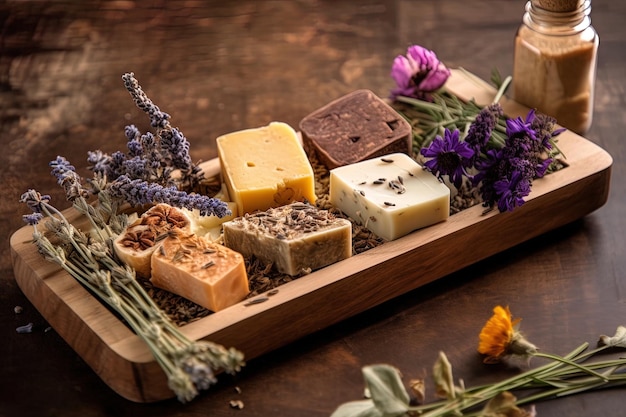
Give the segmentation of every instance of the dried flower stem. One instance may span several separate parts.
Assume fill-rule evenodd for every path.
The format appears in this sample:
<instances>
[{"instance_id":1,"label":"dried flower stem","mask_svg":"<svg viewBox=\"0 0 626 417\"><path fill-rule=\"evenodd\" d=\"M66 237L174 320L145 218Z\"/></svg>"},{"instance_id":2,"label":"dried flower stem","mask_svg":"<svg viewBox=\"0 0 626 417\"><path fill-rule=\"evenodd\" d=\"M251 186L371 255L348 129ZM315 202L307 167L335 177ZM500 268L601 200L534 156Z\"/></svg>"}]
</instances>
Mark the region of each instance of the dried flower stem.
<instances>
[{"instance_id":1,"label":"dried flower stem","mask_svg":"<svg viewBox=\"0 0 626 417\"><path fill-rule=\"evenodd\" d=\"M74 207L88 218L95 233L94 238L74 227L63 214L32 190L21 197L23 202L34 201L37 211L48 217L45 225L59 243L54 243L34 226L33 238L38 250L48 260L56 263L118 313L137 335L143 339L168 378L169 385L181 402L191 401L201 389L206 389L215 382L214 371L237 372L243 364L243 354L234 349L228 349L210 342L189 340L165 315L137 281L133 270L120 264L112 253L111 242L116 235L109 226L99 227L107 216L111 219L118 217L112 213L105 214L89 205L83 197L74 199ZM106 200L106 192L101 192L99 198ZM106 202L101 207L112 207Z\"/></svg>"},{"instance_id":2,"label":"dried flower stem","mask_svg":"<svg viewBox=\"0 0 626 417\"><path fill-rule=\"evenodd\" d=\"M613 344L606 345L587 351L589 344L585 343L564 356L534 352L532 356L551 360L546 364L493 384L467 388L451 387L452 374L450 366L443 374L446 378L449 393L448 399L411 407L405 399L404 388L400 386L389 377L377 379L386 388L371 390L383 397L364 401L344 404L333 413L333 417L345 417L367 415L391 415L395 416L416 415L423 417L439 417L451 415L476 416L485 415L478 408L506 392L518 394L530 390L537 390L516 400L515 405L529 404L541 400L566 396L597 389L626 385L626 373L621 371L626 368L626 358L586 362L592 357L612 347L625 347L626 341L619 341ZM372 373L389 374L390 370L379 365L371 368L369 373L363 373L367 376ZM376 384L376 375L369 377L368 384ZM395 411L383 409L388 404L394 404ZM367 409L372 413L358 414Z\"/></svg>"},{"instance_id":3,"label":"dried flower stem","mask_svg":"<svg viewBox=\"0 0 626 417\"><path fill-rule=\"evenodd\" d=\"M556 396L560 397L598 388L610 384L623 385L626 381L626 374L614 375L615 371L621 367L626 366L626 360L622 359L610 361L605 361L584 365L580 363L590 357L606 349L606 345L583 354L589 345L585 343L563 357L556 355L537 353L532 356L542 357L553 360L549 363L530 370L495 384L483 387L471 388L466 390L462 399L447 404L439 403L444 406L421 415L425 417L443 416L447 412L453 410L463 411L477 406L501 392L532 388L556 387L552 390L546 390L518 400L516 404L521 405ZM591 378L579 379L581 373L591 375ZM594 369L604 369L609 368L605 373L598 373ZM469 416L477 414L463 414Z\"/></svg>"},{"instance_id":4,"label":"dried flower stem","mask_svg":"<svg viewBox=\"0 0 626 417\"><path fill-rule=\"evenodd\" d=\"M534 356L552 359L550 363L528 371L495 384L475 390L469 389L465 392L466 396L475 396L481 398L474 403L464 403L471 404L467 408L475 406L489 398L495 397L499 392L529 389L554 387L517 400L517 405L523 405L545 399L570 395L610 386L618 386L626 384L626 374L615 374L616 371L626 366L626 359L620 359L595 362L583 365L582 362L594 355L608 348L610 346L602 346L593 350L583 353L589 345L585 343L562 358L556 355L535 353ZM444 415L436 413L432 414L427 413L422 416L435 416ZM595 372L596 369L605 369L603 373ZM463 414L467 416L479 415L479 413ZM592 375L585 378L584 375Z\"/></svg>"},{"instance_id":5,"label":"dried flower stem","mask_svg":"<svg viewBox=\"0 0 626 417\"><path fill-rule=\"evenodd\" d=\"M466 134L471 124L483 107L478 105L472 100L464 102L454 95L446 91L432 94L432 102L403 96L395 97L396 102L403 103L410 106L396 106L396 110L412 125L414 132L414 149L418 150L428 145L438 135L443 134L444 129L458 129ZM502 147L506 139L506 121L500 118L497 122L491 137L491 142L494 147ZM499 87L493 100L492 104L498 103L511 82L511 77L507 77Z\"/></svg>"}]
</instances>

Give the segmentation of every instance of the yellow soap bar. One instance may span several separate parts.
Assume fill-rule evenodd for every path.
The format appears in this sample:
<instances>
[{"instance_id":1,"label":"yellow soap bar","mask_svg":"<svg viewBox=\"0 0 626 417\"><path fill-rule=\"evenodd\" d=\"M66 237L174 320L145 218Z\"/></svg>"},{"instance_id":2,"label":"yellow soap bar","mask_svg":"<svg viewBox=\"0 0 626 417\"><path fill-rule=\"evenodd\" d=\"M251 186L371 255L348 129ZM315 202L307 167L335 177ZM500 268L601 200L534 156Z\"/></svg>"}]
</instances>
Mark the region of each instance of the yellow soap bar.
<instances>
[{"instance_id":1,"label":"yellow soap bar","mask_svg":"<svg viewBox=\"0 0 626 417\"><path fill-rule=\"evenodd\" d=\"M222 310L244 299L249 292L249 285L244 260L242 255L230 249L195 234L175 230L168 234L159 248L154 252L151 263L152 269L151 281L153 285L188 299L214 312Z\"/></svg>"},{"instance_id":2,"label":"yellow soap bar","mask_svg":"<svg viewBox=\"0 0 626 417\"><path fill-rule=\"evenodd\" d=\"M337 168L330 171L330 202L336 207L380 237L389 240L394 240L416 230L445 220L449 217L450 203L450 190L431 173L423 169L415 160L402 152L384 156Z\"/></svg>"},{"instance_id":3,"label":"yellow soap bar","mask_svg":"<svg viewBox=\"0 0 626 417\"><path fill-rule=\"evenodd\" d=\"M283 122L272 122L267 126L235 132L218 137L216 141L222 176L231 199L237 204L239 216L256 211L261 211L298 201L307 201L314 205L316 200L313 170L293 128Z\"/></svg>"}]
</instances>

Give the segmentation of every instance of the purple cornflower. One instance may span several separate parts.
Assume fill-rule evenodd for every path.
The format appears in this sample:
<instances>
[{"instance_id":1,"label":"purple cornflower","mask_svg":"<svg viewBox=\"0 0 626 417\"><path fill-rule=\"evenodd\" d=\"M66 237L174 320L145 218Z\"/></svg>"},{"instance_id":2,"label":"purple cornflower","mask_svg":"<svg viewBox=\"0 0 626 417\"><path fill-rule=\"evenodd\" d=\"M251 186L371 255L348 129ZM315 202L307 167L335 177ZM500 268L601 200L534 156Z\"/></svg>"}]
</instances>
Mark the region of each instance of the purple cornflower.
<instances>
[{"instance_id":1,"label":"purple cornflower","mask_svg":"<svg viewBox=\"0 0 626 417\"><path fill-rule=\"evenodd\" d=\"M465 169L471 165L471 161L475 153L468 144L459 140L460 133L458 129L451 131L446 128L444 132L444 138L437 136L431 143L428 148L422 148L420 152L425 158L432 158L424 163L425 167L430 171L440 178L444 175L448 175L450 179L456 188L460 188L462 183L463 175L468 175Z\"/></svg>"},{"instance_id":2,"label":"purple cornflower","mask_svg":"<svg viewBox=\"0 0 626 417\"><path fill-rule=\"evenodd\" d=\"M421 99L430 99L430 94L443 86L450 75L449 69L439 60L434 52L418 45L412 45L407 50L406 56L399 55L394 60L391 72L391 76L395 81L397 86L391 92L391 99L395 99L398 96L403 96Z\"/></svg>"},{"instance_id":3,"label":"purple cornflower","mask_svg":"<svg viewBox=\"0 0 626 417\"><path fill-rule=\"evenodd\" d=\"M542 177L545 173L552 161L551 157L544 159L546 153L549 153L553 146L553 138L561 133L564 129L559 129L555 130L556 120L549 116L531 110L528 114L525 121L520 118L507 122L507 139L506 146L509 157L512 161L517 158L527 161L526 167L523 173L525 177L531 178Z\"/></svg>"},{"instance_id":4,"label":"purple cornflower","mask_svg":"<svg viewBox=\"0 0 626 417\"><path fill-rule=\"evenodd\" d=\"M512 210L524 203L524 199L530 192L533 179L543 177L553 160L549 157L545 159L545 155L552 147L551 141L553 137L560 134L561 130L554 130L555 120L531 109L524 120L520 117L507 120L506 139L504 147L497 151L493 150L480 157L475 163L479 173L475 176L474 185L480 185L480 192L485 205L492 206L496 203L500 211Z\"/></svg>"},{"instance_id":5,"label":"purple cornflower","mask_svg":"<svg viewBox=\"0 0 626 417\"><path fill-rule=\"evenodd\" d=\"M509 211L524 204L524 197L528 196L530 192L532 179L528 178L518 171L514 171L509 178L499 180L494 183L494 189L497 196L498 206L500 212Z\"/></svg>"},{"instance_id":6,"label":"purple cornflower","mask_svg":"<svg viewBox=\"0 0 626 417\"><path fill-rule=\"evenodd\" d=\"M176 187L165 187L161 185L137 179L131 180L128 176L122 175L113 182L109 184L109 189L112 197L121 199L134 206L156 203L162 203L169 204L176 207L182 207L191 210L198 209L203 216L210 215L214 215L220 218L230 214L227 204L217 199L197 194L189 194L183 191L179 191Z\"/></svg>"},{"instance_id":7,"label":"purple cornflower","mask_svg":"<svg viewBox=\"0 0 626 417\"><path fill-rule=\"evenodd\" d=\"M532 127L532 123L535 118L535 110L530 110L525 120L520 117L513 119L508 119L506 122L507 127L506 134L509 140L514 140L518 138L522 138L527 137L536 140L536 134Z\"/></svg>"},{"instance_id":8,"label":"purple cornflower","mask_svg":"<svg viewBox=\"0 0 626 417\"><path fill-rule=\"evenodd\" d=\"M552 164L553 160L552 158L546 158L545 160L541 160L536 164L535 175L536 178L541 178L544 176L548 169L551 164Z\"/></svg>"},{"instance_id":9,"label":"purple cornflower","mask_svg":"<svg viewBox=\"0 0 626 417\"><path fill-rule=\"evenodd\" d=\"M476 186L491 172L497 169L497 167L502 159L502 149L490 149L480 156L482 157L476 159L474 166L478 172L474 176L472 179L474 187Z\"/></svg>"},{"instance_id":10,"label":"purple cornflower","mask_svg":"<svg viewBox=\"0 0 626 417\"><path fill-rule=\"evenodd\" d=\"M132 72L131 73L127 73L122 76L125 88L126 88L132 97L137 107L149 115L152 127L159 128L164 128L169 126L170 115L160 110L158 106L151 101L142 89Z\"/></svg>"},{"instance_id":11,"label":"purple cornflower","mask_svg":"<svg viewBox=\"0 0 626 417\"><path fill-rule=\"evenodd\" d=\"M473 180L473 184L478 187L484 205L490 207L497 205L500 211L510 210L523 204L523 198L528 195L536 167L532 166L529 160L509 154L511 149L506 147L498 150L491 149L481 156L476 162L475 166L478 171Z\"/></svg>"},{"instance_id":12,"label":"purple cornflower","mask_svg":"<svg viewBox=\"0 0 626 417\"><path fill-rule=\"evenodd\" d=\"M473 148L476 156L485 148L491 138L491 134L497 123L499 117L503 115L502 107L497 103L485 107L482 109L471 124L464 140Z\"/></svg>"}]
</instances>

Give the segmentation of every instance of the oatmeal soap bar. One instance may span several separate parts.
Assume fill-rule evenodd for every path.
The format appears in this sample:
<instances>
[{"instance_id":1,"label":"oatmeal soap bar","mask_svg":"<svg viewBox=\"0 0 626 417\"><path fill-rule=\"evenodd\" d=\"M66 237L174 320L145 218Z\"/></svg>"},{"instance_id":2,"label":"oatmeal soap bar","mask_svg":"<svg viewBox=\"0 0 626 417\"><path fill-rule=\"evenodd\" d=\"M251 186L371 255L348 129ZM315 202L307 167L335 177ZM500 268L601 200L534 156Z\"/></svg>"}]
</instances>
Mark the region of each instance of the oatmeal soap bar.
<instances>
[{"instance_id":1,"label":"oatmeal soap bar","mask_svg":"<svg viewBox=\"0 0 626 417\"><path fill-rule=\"evenodd\" d=\"M450 203L450 190L433 175L424 169L408 155L401 153L396 153L337 168L330 171L330 203L383 239L394 240L416 230L445 220L449 217Z\"/></svg>"},{"instance_id":2,"label":"oatmeal soap bar","mask_svg":"<svg viewBox=\"0 0 626 417\"><path fill-rule=\"evenodd\" d=\"M151 281L154 286L168 291L190 300L203 307L215 312L222 310L244 299L250 290L244 260L241 254L200 236L180 230L176 230L169 233L159 248L152 256L152 276Z\"/></svg>"},{"instance_id":3,"label":"oatmeal soap bar","mask_svg":"<svg viewBox=\"0 0 626 417\"><path fill-rule=\"evenodd\" d=\"M298 201L307 201L314 204L316 200L313 170L293 128L284 123L274 122L267 126L235 132L217 138L217 149L221 167L222 178L227 187L230 198L238 205L238 216L256 211L264 211L271 207L276 207Z\"/></svg>"},{"instance_id":4,"label":"oatmeal soap bar","mask_svg":"<svg viewBox=\"0 0 626 417\"><path fill-rule=\"evenodd\" d=\"M264 212L249 214L223 224L224 245L246 256L255 256L267 263L273 263L280 272L294 276L300 273L321 268L350 257L352 253L352 225L349 220L335 217L332 213L304 203L295 203L277 208L272 208Z\"/></svg>"},{"instance_id":5,"label":"oatmeal soap bar","mask_svg":"<svg viewBox=\"0 0 626 417\"><path fill-rule=\"evenodd\" d=\"M358 162L391 153L402 152L410 155L412 150L412 132L409 123L387 104L372 92L368 90L357 90L330 103L305 117L300 124L305 150L314 150L323 164L329 169Z\"/></svg>"}]
</instances>

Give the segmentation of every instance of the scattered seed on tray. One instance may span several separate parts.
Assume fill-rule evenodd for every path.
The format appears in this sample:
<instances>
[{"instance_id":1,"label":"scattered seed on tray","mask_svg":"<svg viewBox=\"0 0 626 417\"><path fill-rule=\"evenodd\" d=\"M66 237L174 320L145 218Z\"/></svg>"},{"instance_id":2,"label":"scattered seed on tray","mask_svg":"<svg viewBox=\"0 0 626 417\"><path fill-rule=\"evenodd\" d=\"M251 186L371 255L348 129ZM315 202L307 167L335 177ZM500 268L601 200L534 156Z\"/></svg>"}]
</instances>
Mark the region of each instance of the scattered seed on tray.
<instances>
[{"instance_id":1,"label":"scattered seed on tray","mask_svg":"<svg viewBox=\"0 0 626 417\"><path fill-rule=\"evenodd\" d=\"M33 323L28 323L28 324L21 326L20 326L16 328L16 332L21 334L32 333L33 329Z\"/></svg>"},{"instance_id":2,"label":"scattered seed on tray","mask_svg":"<svg viewBox=\"0 0 626 417\"><path fill-rule=\"evenodd\" d=\"M240 410L244 408L244 404L243 401L239 400L231 400L229 403L231 408L238 409Z\"/></svg>"},{"instance_id":3,"label":"scattered seed on tray","mask_svg":"<svg viewBox=\"0 0 626 417\"><path fill-rule=\"evenodd\" d=\"M270 299L267 297L259 297L261 298L256 298L249 301L244 304L244 306L248 306L262 303Z\"/></svg>"}]
</instances>

